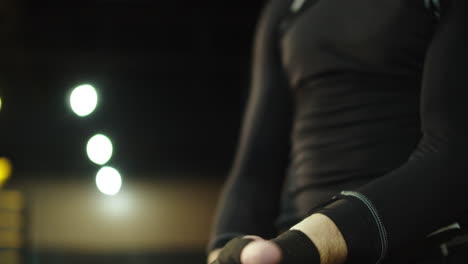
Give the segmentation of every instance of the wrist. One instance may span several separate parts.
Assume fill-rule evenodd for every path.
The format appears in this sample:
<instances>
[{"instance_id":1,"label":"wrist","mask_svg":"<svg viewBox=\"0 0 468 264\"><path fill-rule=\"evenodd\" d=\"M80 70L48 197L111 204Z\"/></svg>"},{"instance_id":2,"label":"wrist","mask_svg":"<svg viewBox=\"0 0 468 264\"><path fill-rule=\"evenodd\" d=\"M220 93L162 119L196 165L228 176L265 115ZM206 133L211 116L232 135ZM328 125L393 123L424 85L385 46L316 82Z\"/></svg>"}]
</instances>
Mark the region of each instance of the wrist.
<instances>
[{"instance_id":1,"label":"wrist","mask_svg":"<svg viewBox=\"0 0 468 264\"><path fill-rule=\"evenodd\" d=\"M323 214L316 213L306 218L302 221L291 228L291 230L297 230L303 232L312 242L317 248L320 258L320 264L341 264L345 262L348 252L346 242L343 237L343 236L338 228L332 220Z\"/></svg>"},{"instance_id":2,"label":"wrist","mask_svg":"<svg viewBox=\"0 0 468 264\"><path fill-rule=\"evenodd\" d=\"M281 263L295 263L320 264L320 256L317 248L307 235L301 231L297 230L289 230L276 238L272 240L280 248L281 252Z\"/></svg>"}]
</instances>

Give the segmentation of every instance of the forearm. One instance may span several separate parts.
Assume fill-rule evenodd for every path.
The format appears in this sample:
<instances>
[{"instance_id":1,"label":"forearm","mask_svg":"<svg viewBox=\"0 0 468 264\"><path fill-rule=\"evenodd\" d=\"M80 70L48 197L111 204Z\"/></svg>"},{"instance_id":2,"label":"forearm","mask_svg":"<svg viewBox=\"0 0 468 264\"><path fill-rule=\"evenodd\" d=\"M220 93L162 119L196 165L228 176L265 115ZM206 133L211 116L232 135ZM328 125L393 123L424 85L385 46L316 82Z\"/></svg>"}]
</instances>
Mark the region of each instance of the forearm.
<instances>
[{"instance_id":1,"label":"forearm","mask_svg":"<svg viewBox=\"0 0 468 264\"><path fill-rule=\"evenodd\" d=\"M318 214L313 214L291 228L293 230L298 230L306 234L316 246L320 254L321 264L342 264L346 260L347 254L347 248L346 243L340 231L333 221L325 215L316 213Z\"/></svg>"}]
</instances>

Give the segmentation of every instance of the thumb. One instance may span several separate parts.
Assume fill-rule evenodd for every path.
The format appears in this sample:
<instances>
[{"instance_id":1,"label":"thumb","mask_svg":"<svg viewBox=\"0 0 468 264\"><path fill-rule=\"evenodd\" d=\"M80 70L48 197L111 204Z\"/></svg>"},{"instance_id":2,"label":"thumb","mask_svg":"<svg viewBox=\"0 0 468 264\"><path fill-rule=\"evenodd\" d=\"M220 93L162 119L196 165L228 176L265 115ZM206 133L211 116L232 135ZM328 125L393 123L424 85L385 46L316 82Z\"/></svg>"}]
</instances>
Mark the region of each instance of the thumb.
<instances>
[{"instance_id":1,"label":"thumb","mask_svg":"<svg viewBox=\"0 0 468 264\"><path fill-rule=\"evenodd\" d=\"M242 264L279 264L281 260L281 250L274 242L270 241L263 240L263 241L257 240L259 241L254 241L250 243L242 250L240 259Z\"/></svg>"}]
</instances>

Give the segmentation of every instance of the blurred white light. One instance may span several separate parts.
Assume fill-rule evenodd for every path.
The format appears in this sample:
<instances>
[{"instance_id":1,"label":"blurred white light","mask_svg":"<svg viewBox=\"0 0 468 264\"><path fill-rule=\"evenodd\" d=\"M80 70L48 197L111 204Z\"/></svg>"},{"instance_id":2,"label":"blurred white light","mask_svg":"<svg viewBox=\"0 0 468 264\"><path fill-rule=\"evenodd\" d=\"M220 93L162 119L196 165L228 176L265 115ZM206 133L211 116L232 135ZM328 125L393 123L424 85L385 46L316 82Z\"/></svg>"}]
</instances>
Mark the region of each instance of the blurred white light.
<instances>
[{"instance_id":1,"label":"blurred white light","mask_svg":"<svg viewBox=\"0 0 468 264\"><path fill-rule=\"evenodd\" d=\"M112 156L113 151L113 147L112 143L110 139L104 135L100 134L98 134L89 139L86 149L87 153L87 154L90 160L95 163L99 165L103 165L109 161Z\"/></svg>"},{"instance_id":2,"label":"blurred white light","mask_svg":"<svg viewBox=\"0 0 468 264\"><path fill-rule=\"evenodd\" d=\"M111 167L105 167L101 168L98 172L96 176L96 184L99 190L103 193L107 195L114 195L118 193L121 187L122 183L122 181L120 173L115 169Z\"/></svg>"},{"instance_id":3,"label":"blurred white light","mask_svg":"<svg viewBox=\"0 0 468 264\"><path fill-rule=\"evenodd\" d=\"M97 105L98 99L97 93L94 87L90 85L80 85L73 90L70 96L70 104L73 111L79 116L83 117L88 115L92 113L95 109Z\"/></svg>"}]
</instances>

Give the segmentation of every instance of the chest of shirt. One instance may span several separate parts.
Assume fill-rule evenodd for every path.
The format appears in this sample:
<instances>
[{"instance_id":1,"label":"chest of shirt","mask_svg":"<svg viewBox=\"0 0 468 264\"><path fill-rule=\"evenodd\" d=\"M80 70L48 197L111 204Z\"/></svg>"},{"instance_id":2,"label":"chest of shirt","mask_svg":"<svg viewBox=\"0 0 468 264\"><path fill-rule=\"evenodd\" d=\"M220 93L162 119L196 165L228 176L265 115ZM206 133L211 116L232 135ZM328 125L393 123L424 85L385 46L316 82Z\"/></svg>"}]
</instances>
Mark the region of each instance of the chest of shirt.
<instances>
[{"instance_id":1,"label":"chest of shirt","mask_svg":"<svg viewBox=\"0 0 468 264\"><path fill-rule=\"evenodd\" d=\"M283 30L280 40L280 45L282 60L284 67L293 80L297 81L309 75L318 74L324 71L353 70L357 71L396 72L416 71L421 70L426 50L431 38L436 21L424 6L424 2L419 0L318 0L311 4L304 3L302 11L298 6L301 2L293 1L297 14L292 14L287 25Z\"/></svg>"}]
</instances>

